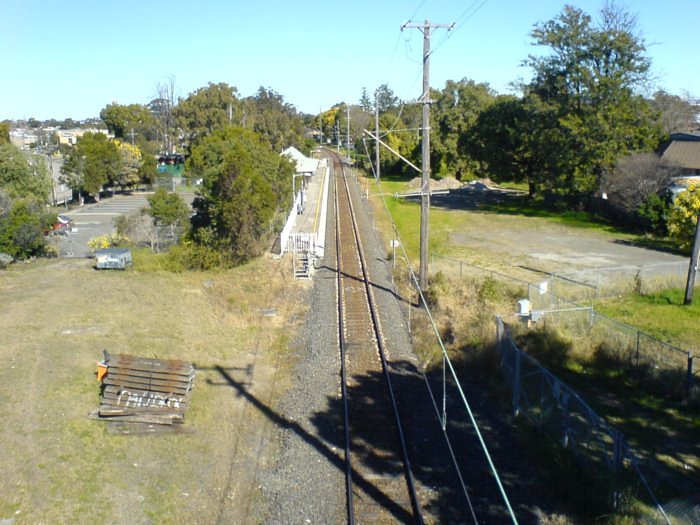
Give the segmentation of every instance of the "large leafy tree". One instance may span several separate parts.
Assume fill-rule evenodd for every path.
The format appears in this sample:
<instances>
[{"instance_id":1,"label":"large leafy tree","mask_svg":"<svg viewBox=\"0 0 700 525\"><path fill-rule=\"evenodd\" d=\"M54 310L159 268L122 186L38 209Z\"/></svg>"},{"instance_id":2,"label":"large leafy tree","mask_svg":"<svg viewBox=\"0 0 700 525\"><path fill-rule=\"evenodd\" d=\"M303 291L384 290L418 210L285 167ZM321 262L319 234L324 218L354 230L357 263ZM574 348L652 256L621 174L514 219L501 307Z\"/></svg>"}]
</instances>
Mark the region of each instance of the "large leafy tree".
<instances>
[{"instance_id":1,"label":"large leafy tree","mask_svg":"<svg viewBox=\"0 0 700 525\"><path fill-rule=\"evenodd\" d=\"M523 99L512 96L499 96L491 104L480 112L472 126L459 138L459 146L464 155L468 156L478 163L478 173L483 176L488 176L496 182L527 182L534 194L533 165L527 126L532 123Z\"/></svg>"},{"instance_id":2,"label":"large leafy tree","mask_svg":"<svg viewBox=\"0 0 700 525\"><path fill-rule=\"evenodd\" d=\"M474 173L476 167L470 157L462 154L459 149L458 144L461 137L466 134L475 123L480 112L490 105L494 99L495 94L488 84L481 83L477 84L473 80L463 79L459 81L448 80L442 91L432 93L431 120L431 127L433 131L431 138L431 164L433 173L437 176L449 175L459 179L467 178Z\"/></svg>"},{"instance_id":3,"label":"large leafy tree","mask_svg":"<svg viewBox=\"0 0 700 525\"><path fill-rule=\"evenodd\" d=\"M273 151L266 139L255 132L239 127L228 127L207 135L194 147L188 161L188 169L194 176L203 178L201 194L193 204L196 210L194 238L200 242L223 250L234 263L241 263L260 253L265 246L263 239L269 234L275 218L289 200L294 169L289 160Z\"/></svg>"},{"instance_id":4,"label":"large leafy tree","mask_svg":"<svg viewBox=\"0 0 700 525\"><path fill-rule=\"evenodd\" d=\"M246 122L239 124L245 127L252 127L253 130L267 138L274 150L281 151L289 145L294 145L301 147L304 142L304 136L303 121L292 104L285 103L283 97L272 89L260 87L255 95L244 100Z\"/></svg>"},{"instance_id":5,"label":"large leafy tree","mask_svg":"<svg viewBox=\"0 0 700 525\"><path fill-rule=\"evenodd\" d=\"M154 220L158 225L178 227L183 227L188 224L189 216L189 207L180 196L175 193L170 193L164 187L159 187L154 194L148 197L149 206L148 214L152 216Z\"/></svg>"},{"instance_id":6,"label":"large leafy tree","mask_svg":"<svg viewBox=\"0 0 700 525\"><path fill-rule=\"evenodd\" d=\"M118 182L121 166L121 160L119 150L116 144L108 139L106 135L99 133L85 133L78 141L76 146L69 152L61 169L63 174L63 182L78 191L94 195L98 195L105 184Z\"/></svg>"},{"instance_id":7,"label":"large leafy tree","mask_svg":"<svg viewBox=\"0 0 700 525\"><path fill-rule=\"evenodd\" d=\"M534 135L542 140L556 139L556 154L538 169L539 185L546 191L567 196L577 201L597 190L602 172L613 167L620 156L636 151L649 151L657 146L661 133L651 106L636 91L649 80L650 61L646 55L644 41L636 32L636 19L613 4L608 4L600 11L600 20L595 24L589 14L569 5L553 20L536 25L531 34L535 45L546 47L550 52L542 56L531 56L524 62L534 70L533 80L526 88L525 97L530 108L543 110L538 117L541 133ZM545 130L558 130L554 138ZM550 149L544 145L538 145L535 150Z\"/></svg>"},{"instance_id":8,"label":"large leafy tree","mask_svg":"<svg viewBox=\"0 0 700 525\"><path fill-rule=\"evenodd\" d=\"M173 115L177 124L184 132L191 148L204 137L216 130L220 130L234 123L244 125L245 118L241 102L237 95L237 89L225 83L209 83L208 86L197 89L186 98L181 100L173 111Z\"/></svg>"},{"instance_id":9,"label":"large leafy tree","mask_svg":"<svg viewBox=\"0 0 700 525\"><path fill-rule=\"evenodd\" d=\"M106 106L100 113L100 117L107 127L109 131L113 133L116 139L131 139L132 129L135 137L146 138L150 140L152 137L155 124L155 120L150 110L145 106L141 104L119 105L121 104L113 103Z\"/></svg>"},{"instance_id":10,"label":"large leafy tree","mask_svg":"<svg viewBox=\"0 0 700 525\"><path fill-rule=\"evenodd\" d=\"M132 188L138 185L141 181L140 174L140 170L142 163L142 155L140 149L136 146L115 139L113 142L117 147L120 159L120 163L118 175L113 182L122 188Z\"/></svg>"},{"instance_id":11,"label":"large leafy tree","mask_svg":"<svg viewBox=\"0 0 700 525\"><path fill-rule=\"evenodd\" d=\"M51 178L44 162L37 162L31 165L23 153L11 144L0 144L0 189L12 198L25 198L34 199L43 203L48 201L52 186Z\"/></svg>"}]
</instances>

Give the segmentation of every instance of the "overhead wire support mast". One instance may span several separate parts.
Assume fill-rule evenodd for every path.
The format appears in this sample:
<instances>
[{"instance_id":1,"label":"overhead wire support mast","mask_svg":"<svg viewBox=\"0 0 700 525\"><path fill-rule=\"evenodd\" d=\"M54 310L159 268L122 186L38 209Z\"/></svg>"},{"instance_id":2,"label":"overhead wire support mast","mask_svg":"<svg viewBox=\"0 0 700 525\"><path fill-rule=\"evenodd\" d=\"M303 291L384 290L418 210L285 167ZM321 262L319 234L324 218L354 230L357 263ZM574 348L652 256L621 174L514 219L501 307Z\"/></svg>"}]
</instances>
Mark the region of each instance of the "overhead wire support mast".
<instances>
[{"instance_id":1,"label":"overhead wire support mast","mask_svg":"<svg viewBox=\"0 0 700 525\"><path fill-rule=\"evenodd\" d=\"M423 106L422 113L423 127L422 138L422 158L420 240L419 287L426 292L428 288L428 236L430 197L430 92L429 74L430 44L430 28L443 28L451 30L455 24L431 24L427 18L422 25L407 22L400 27L402 31L406 28L414 28L420 30L424 37L423 62L423 92L421 97Z\"/></svg>"}]
</instances>

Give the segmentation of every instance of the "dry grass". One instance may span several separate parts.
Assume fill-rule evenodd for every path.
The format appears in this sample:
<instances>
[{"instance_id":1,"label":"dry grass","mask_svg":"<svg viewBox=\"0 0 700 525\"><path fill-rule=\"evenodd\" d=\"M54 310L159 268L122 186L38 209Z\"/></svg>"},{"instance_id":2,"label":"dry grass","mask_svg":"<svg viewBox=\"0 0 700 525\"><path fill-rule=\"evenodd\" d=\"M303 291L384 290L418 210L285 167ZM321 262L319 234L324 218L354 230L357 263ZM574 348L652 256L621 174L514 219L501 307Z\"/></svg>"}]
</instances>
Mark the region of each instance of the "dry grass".
<instances>
[{"instance_id":1,"label":"dry grass","mask_svg":"<svg viewBox=\"0 0 700 525\"><path fill-rule=\"evenodd\" d=\"M305 288L293 282L287 262L262 259L244 267L222 273L168 273L139 271L138 267L125 272L95 271L87 260L55 260L16 265L0 274L0 397L3 401L3 423L0 427L0 521L14 517L26 523L211 523L237 516L240 523L257 523L263 510L256 475L257 467L273 458L276 445L268 440L272 424L232 389L216 368L222 367L260 401L270 407L289 383L288 372L295 358L288 345L305 312ZM186 416L186 425L194 434L129 437L108 434L105 423L86 419L88 412L99 405L95 366L103 350L194 361L198 369L192 404ZM274 316L266 315L266 308L277 308Z\"/></svg>"}]
</instances>

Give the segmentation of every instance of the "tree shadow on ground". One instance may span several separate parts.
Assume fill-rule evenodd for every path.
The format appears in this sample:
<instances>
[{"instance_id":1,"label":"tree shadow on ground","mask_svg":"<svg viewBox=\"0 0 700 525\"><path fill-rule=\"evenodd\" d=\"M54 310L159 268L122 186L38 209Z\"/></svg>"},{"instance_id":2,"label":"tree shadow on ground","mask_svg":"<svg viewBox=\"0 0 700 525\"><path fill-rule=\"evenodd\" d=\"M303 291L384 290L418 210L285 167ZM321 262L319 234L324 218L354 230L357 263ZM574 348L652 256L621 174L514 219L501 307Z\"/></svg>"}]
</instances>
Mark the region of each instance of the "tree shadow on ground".
<instances>
[{"instance_id":1,"label":"tree shadow on ground","mask_svg":"<svg viewBox=\"0 0 700 525\"><path fill-rule=\"evenodd\" d=\"M419 484L427 489L421 492L421 506L439 523L507 523L511 521L501 495L468 417L463 410L459 394L453 385L447 385L445 405L449 415L444 433L427 389L428 384L441 393L442 378L439 374L424 377L411 363L401 361L391 365L392 380L397 396L414 477ZM335 396L328 398L328 409L312 414L311 421L318 431L318 436L308 432L299 423L284 416L252 394L247 384L234 377L235 369L214 366L208 369L220 374L221 382L208 381L212 385L230 387L236 396L242 397L279 428L296 434L341 472L345 472L344 445L342 435L343 415L342 402ZM538 523L532 511L534 504L546 509L548 502L533 500L533 492L527 488L532 481L531 473L524 475L517 468L521 461L511 461L518 453L511 444L495 442L494 436L508 437L508 428L492 428L490 421L486 430L495 463L501 468L501 479L507 494L512 493L511 501L519 523ZM399 523L415 523L416 519L376 485L371 476L363 477L355 473L354 482ZM379 475L385 462L376 461L379 456L388 452L387 440L367 433L359 437L364 442L361 460ZM383 374L373 373L357 378L352 390L356 390L354 400L360 404L359 410L373 410L373 401L357 393L384 382ZM449 436L452 450L448 446L445 436Z\"/></svg>"}]
</instances>

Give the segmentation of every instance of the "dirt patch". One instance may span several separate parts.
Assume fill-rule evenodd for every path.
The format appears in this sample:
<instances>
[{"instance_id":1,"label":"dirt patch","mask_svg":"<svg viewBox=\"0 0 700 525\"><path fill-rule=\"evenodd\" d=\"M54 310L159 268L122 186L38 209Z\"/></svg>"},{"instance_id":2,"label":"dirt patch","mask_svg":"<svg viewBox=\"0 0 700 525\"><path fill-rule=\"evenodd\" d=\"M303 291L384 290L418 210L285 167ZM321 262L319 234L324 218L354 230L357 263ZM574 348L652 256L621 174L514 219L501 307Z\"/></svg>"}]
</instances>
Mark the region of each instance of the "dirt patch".
<instances>
[{"instance_id":1,"label":"dirt patch","mask_svg":"<svg viewBox=\"0 0 700 525\"><path fill-rule=\"evenodd\" d=\"M277 448L271 423L237 388L272 406L290 383L289 372L295 360L287 344L305 314L305 289L294 284L285 262L264 259L237 270L212 274L195 273L179 274L94 271L90 260L76 259L16 265L0 273L0 396L4 402L0 463L0 520L14 518L29 523L259 523L266 512L257 475L275 456ZM193 397L185 422L194 432L188 435L142 436L111 436L103 422L88 420L87 414L99 405L99 386L94 373L103 348L111 352L192 361L197 369ZM260 314L273 303L277 311L274 317Z\"/></svg>"}]
</instances>

